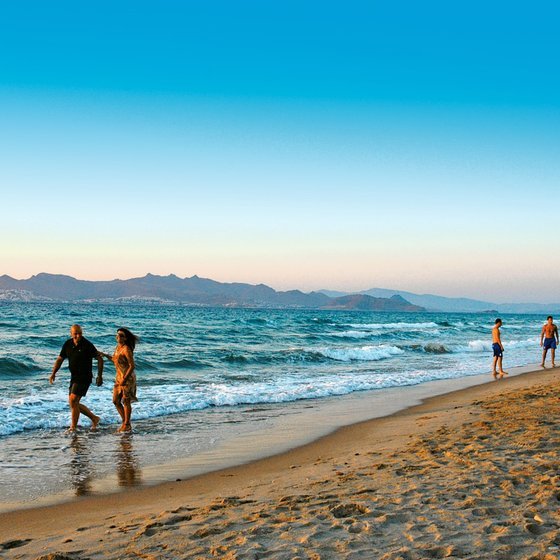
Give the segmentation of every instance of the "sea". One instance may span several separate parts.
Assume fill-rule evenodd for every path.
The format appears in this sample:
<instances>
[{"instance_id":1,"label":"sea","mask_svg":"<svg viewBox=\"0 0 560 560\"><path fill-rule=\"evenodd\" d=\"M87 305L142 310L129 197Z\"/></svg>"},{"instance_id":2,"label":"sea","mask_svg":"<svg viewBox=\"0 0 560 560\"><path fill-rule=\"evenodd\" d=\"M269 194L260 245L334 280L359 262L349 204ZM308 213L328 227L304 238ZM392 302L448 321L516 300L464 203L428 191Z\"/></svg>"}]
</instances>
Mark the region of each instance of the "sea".
<instances>
[{"instance_id":1,"label":"sea","mask_svg":"<svg viewBox=\"0 0 560 560\"><path fill-rule=\"evenodd\" d=\"M491 330L496 316L485 313L386 313L357 311L215 308L157 304L37 303L4 302L0 304L0 510L32 506L87 495L178 478L249 460L264 450L262 435L267 434L273 448L301 443L307 424L302 420L307 412L320 409L325 403L354 403L371 397L391 401L408 387L490 373L491 359ZM70 416L67 403L69 373L65 362L52 386L47 382L55 360L74 323L82 325L84 336L103 352L113 352L117 327L126 326L140 338L135 354L139 402L133 405L133 433L116 434L120 421L112 403L113 365L106 362L103 387L92 386L83 402L102 418L99 430L89 431L89 419L82 417L78 433L66 434ZM545 318L539 315L503 315L504 368L540 362L539 335Z\"/></svg>"}]
</instances>

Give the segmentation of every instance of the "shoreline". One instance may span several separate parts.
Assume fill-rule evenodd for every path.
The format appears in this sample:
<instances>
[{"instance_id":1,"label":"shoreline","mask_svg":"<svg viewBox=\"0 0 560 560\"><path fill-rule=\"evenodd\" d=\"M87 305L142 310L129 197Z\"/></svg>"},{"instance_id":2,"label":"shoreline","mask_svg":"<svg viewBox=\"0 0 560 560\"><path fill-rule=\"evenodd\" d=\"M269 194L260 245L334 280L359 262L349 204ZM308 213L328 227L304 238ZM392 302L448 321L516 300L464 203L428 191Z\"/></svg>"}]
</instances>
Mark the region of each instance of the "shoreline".
<instances>
[{"instance_id":1,"label":"shoreline","mask_svg":"<svg viewBox=\"0 0 560 560\"><path fill-rule=\"evenodd\" d=\"M350 487L357 492L362 492L352 481L351 470L367 456L382 464L396 460L395 456L406 455L405 449L411 440L445 427L456 426L481 415L479 399L506 398L512 393L560 382L560 369L522 369L504 380L494 381L485 374L486 381L439 395L427 397L420 403L383 417L353 423L296 448L265 458L251 461L245 464L194 476L185 480L131 489L123 492L85 497L52 506L23 509L0 514L0 548L7 558L36 558L40 551L76 552L77 543L88 541L87 558L103 558L109 547L130 532L143 526L166 527L165 523L188 528L198 511L220 511L243 512L254 503L269 507L271 499L276 505L295 491L304 487L309 495L321 485L338 487L343 478L349 477ZM148 530L150 539L169 534L164 529ZM162 515L175 521L157 521ZM349 518L361 517L357 509ZM12 541L16 544L6 549L6 543ZM378 473L368 482L375 483ZM210 533L204 539L213 539Z\"/></svg>"},{"instance_id":2,"label":"shoreline","mask_svg":"<svg viewBox=\"0 0 560 560\"><path fill-rule=\"evenodd\" d=\"M423 402L427 399L469 387L492 382L491 374L487 373L449 379L435 380L417 384L350 393L345 395L283 403L246 406L192 412L181 416L191 419L198 416L208 422L210 414L220 417L221 440L202 445L197 449L190 448L178 457L166 457L165 461L139 465L134 459L139 447L147 445L169 450L169 443L163 445L161 438L165 431L165 420L161 418L138 421L139 433L131 436L124 434L118 435L107 429L94 432L84 429L75 437L55 432L48 434L52 438L50 445L72 455L73 471L70 478L66 477L68 487L49 492L47 488L30 498L20 493L19 500L6 500L0 503L0 513L72 502L86 496L96 496L127 492L140 488L147 488L179 479L183 480L273 457L312 443L345 427L398 413ZM100 438L104 438L106 455L98 457L106 471L89 479L87 473L93 470L90 456L100 451ZM190 445L193 437L190 424L186 424L184 429L173 434L173 443ZM536 364L510 368L510 378L539 368ZM108 469L113 466L115 448L123 468ZM155 428L152 434L142 433L143 424ZM22 473L29 475L30 469L22 469Z\"/></svg>"}]
</instances>

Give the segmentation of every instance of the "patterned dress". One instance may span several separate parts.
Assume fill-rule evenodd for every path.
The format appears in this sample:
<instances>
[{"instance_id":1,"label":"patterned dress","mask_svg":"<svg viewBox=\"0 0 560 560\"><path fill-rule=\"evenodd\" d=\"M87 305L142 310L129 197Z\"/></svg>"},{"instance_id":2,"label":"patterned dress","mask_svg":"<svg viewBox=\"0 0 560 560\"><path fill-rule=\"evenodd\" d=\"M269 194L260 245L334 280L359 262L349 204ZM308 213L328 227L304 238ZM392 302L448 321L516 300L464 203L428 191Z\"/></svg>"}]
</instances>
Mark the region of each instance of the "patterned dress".
<instances>
[{"instance_id":1,"label":"patterned dress","mask_svg":"<svg viewBox=\"0 0 560 560\"><path fill-rule=\"evenodd\" d=\"M129 361L124 350L117 347L113 356L113 360L116 370L115 389L121 393L122 398L126 398L133 402L137 402L138 400L136 396L136 375L133 370L126 379L125 385L121 387L121 383L124 378L125 374L129 367Z\"/></svg>"}]
</instances>

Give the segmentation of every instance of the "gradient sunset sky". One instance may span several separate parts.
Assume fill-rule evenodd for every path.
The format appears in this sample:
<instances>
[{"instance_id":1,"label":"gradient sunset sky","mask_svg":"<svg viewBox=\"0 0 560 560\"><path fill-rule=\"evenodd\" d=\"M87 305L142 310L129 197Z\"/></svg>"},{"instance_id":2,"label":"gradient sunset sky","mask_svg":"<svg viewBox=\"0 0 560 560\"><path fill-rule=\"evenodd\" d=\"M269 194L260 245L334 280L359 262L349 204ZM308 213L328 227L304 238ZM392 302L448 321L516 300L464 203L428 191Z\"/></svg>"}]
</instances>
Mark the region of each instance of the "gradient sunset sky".
<instances>
[{"instance_id":1,"label":"gradient sunset sky","mask_svg":"<svg viewBox=\"0 0 560 560\"><path fill-rule=\"evenodd\" d=\"M425 2L157 1L16 1L0 6L0 181L2 186L0 272L21 279L43 271L94 280L174 273L182 277L195 274L221 281L262 282L276 288L359 290L380 287L496 301L560 302L558 207L560 200L560 6L555 2Z\"/></svg>"}]
</instances>

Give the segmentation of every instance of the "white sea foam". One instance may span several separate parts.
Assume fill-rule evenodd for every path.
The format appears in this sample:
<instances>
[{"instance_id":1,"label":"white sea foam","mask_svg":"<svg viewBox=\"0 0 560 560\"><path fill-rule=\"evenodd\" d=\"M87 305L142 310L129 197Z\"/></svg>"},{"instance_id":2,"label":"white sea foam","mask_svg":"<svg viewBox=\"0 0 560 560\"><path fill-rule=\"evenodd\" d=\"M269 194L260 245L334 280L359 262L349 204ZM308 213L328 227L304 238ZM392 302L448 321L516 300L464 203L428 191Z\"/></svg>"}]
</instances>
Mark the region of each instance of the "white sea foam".
<instances>
[{"instance_id":1,"label":"white sea foam","mask_svg":"<svg viewBox=\"0 0 560 560\"><path fill-rule=\"evenodd\" d=\"M398 331L396 330L413 331L437 328L438 324L434 322L422 322L418 323L404 322L399 322L397 323L378 323L350 324L351 327L357 329L382 330L389 330Z\"/></svg>"},{"instance_id":2,"label":"white sea foam","mask_svg":"<svg viewBox=\"0 0 560 560\"><path fill-rule=\"evenodd\" d=\"M356 361L376 361L386 359L399 354L404 354L404 350L395 346L383 345L369 345L355 348L332 348L328 347L318 348L317 351L328 358L343 362Z\"/></svg>"},{"instance_id":3,"label":"white sea foam","mask_svg":"<svg viewBox=\"0 0 560 560\"><path fill-rule=\"evenodd\" d=\"M134 405L134 419L139 420L216 407L256 404L270 404L343 395L358 391L371 390L418 384L429 380L455 377L466 374L452 371L411 370L382 375L371 371L359 374L349 372L336 375L331 374L310 378L302 378L294 373L274 381L245 383L241 384L211 383L202 386L190 384L157 385L140 388L138 394L140 401ZM27 430L42 429L63 429L68 426L69 416L65 390L57 389L40 396L30 396L16 399L0 398L0 436L6 436ZM118 423L119 419L111 401L111 391L109 387L103 387L88 395L88 406L103 419L101 426ZM90 421L82 420L83 425L88 426Z\"/></svg>"},{"instance_id":4,"label":"white sea foam","mask_svg":"<svg viewBox=\"0 0 560 560\"><path fill-rule=\"evenodd\" d=\"M469 341L467 347L459 347L459 351L463 350L473 352L487 352L492 350L492 341L484 339L486 340L477 340Z\"/></svg>"},{"instance_id":5,"label":"white sea foam","mask_svg":"<svg viewBox=\"0 0 560 560\"><path fill-rule=\"evenodd\" d=\"M482 340L478 340L473 340L468 342L468 347L461 346L457 347L456 351L477 352L492 352L492 341L487 339ZM507 340L503 342L504 348L529 348L532 346L538 346L539 342L538 336L534 338L531 338L519 340Z\"/></svg>"},{"instance_id":6,"label":"white sea foam","mask_svg":"<svg viewBox=\"0 0 560 560\"><path fill-rule=\"evenodd\" d=\"M344 338L353 338L358 339L371 338L373 334L372 332L362 331L350 330L352 331L346 331L338 333L332 333L332 336Z\"/></svg>"}]
</instances>

